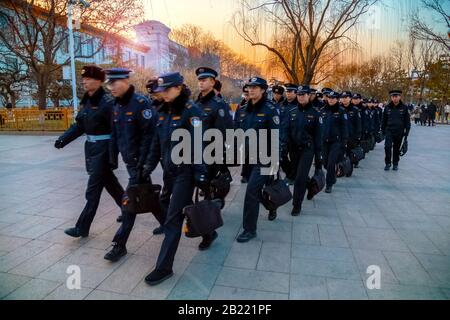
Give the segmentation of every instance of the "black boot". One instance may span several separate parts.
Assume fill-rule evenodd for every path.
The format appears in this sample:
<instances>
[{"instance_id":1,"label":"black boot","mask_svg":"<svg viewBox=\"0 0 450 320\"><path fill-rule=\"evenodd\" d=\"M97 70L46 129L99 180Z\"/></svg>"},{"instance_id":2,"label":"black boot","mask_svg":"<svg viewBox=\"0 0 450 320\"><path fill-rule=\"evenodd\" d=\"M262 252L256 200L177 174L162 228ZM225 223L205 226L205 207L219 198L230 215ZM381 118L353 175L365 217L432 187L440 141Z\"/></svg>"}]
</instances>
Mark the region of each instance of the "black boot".
<instances>
[{"instance_id":1,"label":"black boot","mask_svg":"<svg viewBox=\"0 0 450 320\"><path fill-rule=\"evenodd\" d=\"M386 165L384 170L387 171L389 171L391 169L391 165L389 164L387 165Z\"/></svg>"},{"instance_id":2,"label":"black boot","mask_svg":"<svg viewBox=\"0 0 450 320\"><path fill-rule=\"evenodd\" d=\"M245 231L237 238L237 242L241 243L245 243L248 242L257 236L256 232L251 232Z\"/></svg>"},{"instance_id":3,"label":"black boot","mask_svg":"<svg viewBox=\"0 0 450 320\"><path fill-rule=\"evenodd\" d=\"M299 216L301 212L301 207L295 207L295 205L291 213L292 216Z\"/></svg>"},{"instance_id":4,"label":"black boot","mask_svg":"<svg viewBox=\"0 0 450 320\"><path fill-rule=\"evenodd\" d=\"M153 231L153 235L159 235L164 234L164 227L162 226L160 226L156 228Z\"/></svg>"},{"instance_id":5,"label":"black boot","mask_svg":"<svg viewBox=\"0 0 450 320\"><path fill-rule=\"evenodd\" d=\"M393 167L393 171L398 171L399 170L399 166L398 165L394 165Z\"/></svg>"},{"instance_id":6,"label":"black boot","mask_svg":"<svg viewBox=\"0 0 450 320\"><path fill-rule=\"evenodd\" d=\"M271 211L270 210L269 215L268 217L269 221L273 221L276 220L277 216L277 212L275 211Z\"/></svg>"},{"instance_id":7,"label":"black boot","mask_svg":"<svg viewBox=\"0 0 450 320\"><path fill-rule=\"evenodd\" d=\"M330 194L332 193L332 186L327 186L325 192L325 193Z\"/></svg>"},{"instance_id":8,"label":"black boot","mask_svg":"<svg viewBox=\"0 0 450 320\"><path fill-rule=\"evenodd\" d=\"M115 244L112 250L105 255L104 259L112 262L116 262L120 260L121 258L127 254L127 251L125 247L117 244Z\"/></svg>"},{"instance_id":9,"label":"black boot","mask_svg":"<svg viewBox=\"0 0 450 320\"><path fill-rule=\"evenodd\" d=\"M208 235L203 237L203 241L199 244L199 249L200 251L204 251L210 248L212 244L218 237L218 234L215 230L212 235Z\"/></svg>"},{"instance_id":10,"label":"black boot","mask_svg":"<svg viewBox=\"0 0 450 320\"><path fill-rule=\"evenodd\" d=\"M74 228L67 229L63 232L69 236L75 238L80 238L80 237L84 238L88 237L88 233L82 233L80 229L76 227Z\"/></svg>"},{"instance_id":11,"label":"black boot","mask_svg":"<svg viewBox=\"0 0 450 320\"><path fill-rule=\"evenodd\" d=\"M149 274L145 279L145 281L148 285L153 286L155 286L161 283L170 278L174 275L173 271L161 271L155 270Z\"/></svg>"}]
</instances>

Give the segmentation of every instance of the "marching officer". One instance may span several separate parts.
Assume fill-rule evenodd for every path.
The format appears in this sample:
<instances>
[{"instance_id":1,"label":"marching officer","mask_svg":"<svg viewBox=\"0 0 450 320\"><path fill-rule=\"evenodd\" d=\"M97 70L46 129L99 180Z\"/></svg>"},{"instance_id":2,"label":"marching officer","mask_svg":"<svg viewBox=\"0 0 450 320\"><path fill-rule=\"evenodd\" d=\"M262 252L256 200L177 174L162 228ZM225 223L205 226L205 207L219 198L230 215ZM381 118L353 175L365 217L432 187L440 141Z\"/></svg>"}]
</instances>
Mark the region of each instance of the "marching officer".
<instances>
[{"instance_id":1,"label":"marching officer","mask_svg":"<svg viewBox=\"0 0 450 320\"><path fill-rule=\"evenodd\" d=\"M249 93L247 84L246 83L243 87L242 101L240 103L236 111L233 119L234 127L236 127L239 119L240 119L240 112L242 108L246 105L249 100ZM245 164L242 165L241 176L241 182L242 184L246 184L248 182L247 178L249 175L249 166Z\"/></svg>"},{"instance_id":2,"label":"marching officer","mask_svg":"<svg viewBox=\"0 0 450 320\"><path fill-rule=\"evenodd\" d=\"M82 74L83 87L86 92L80 103L82 107L76 118L76 122L55 142L55 148L61 149L84 134L88 135L85 145L85 152L86 166L89 178L86 194L86 198L87 202L77 222L75 227L65 230L66 234L75 238L84 237L88 237L90 228L97 211L103 189L105 188L120 208L122 204L122 198L124 191L113 171L109 163L109 144L111 137L111 119L113 104L113 99L103 89L102 84L105 80L105 72L99 67L93 65L83 67Z\"/></svg>"},{"instance_id":3,"label":"marching officer","mask_svg":"<svg viewBox=\"0 0 450 320\"><path fill-rule=\"evenodd\" d=\"M181 236L184 218L183 209L192 203L193 194L196 186L203 190L208 185L206 165L194 163L194 131L199 129L201 134L203 112L197 105L190 100L191 93L184 83L184 79L179 72L161 75L158 80L158 86L154 91L162 94L164 102L158 111L158 119L155 136L146 163L144 173L145 177L151 175L160 161L162 162L164 187L160 199L163 215L165 216L164 229L165 237L163 241L156 265L155 270L148 275L145 280L148 284L154 286L173 276L173 265L175 256ZM172 152L180 141L172 141L172 135L177 129L189 131L191 138L191 155L188 163L176 165L172 158Z\"/></svg>"},{"instance_id":4,"label":"marching officer","mask_svg":"<svg viewBox=\"0 0 450 320\"><path fill-rule=\"evenodd\" d=\"M314 108L318 111L323 107L323 103L320 99L324 98L323 97L322 93L320 93L316 90L318 89L311 89L310 101Z\"/></svg>"},{"instance_id":5,"label":"marching officer","mask_svg":"<svg viewBox=\"0 0 450 320\"><path fill-rule=\"evenodd\" d=\"M298 84L289 83L285 85L286 87L286 98L284 102L280 106L280 120L281 126L284 126L287 119L286 115L290 112L289 111L297 107L298 107L297 94ZM286 178L289 184L293 186L296 175L296 169L295 162L296 164L295 155L295 150L291 150L289 145L288 148L288 153L289 161L285 162L283 161L281 164L283 170L286 174ZM286 166L286 163L290 163L290 166Z\"/></svg>"},{"instance_id":6,"label":"marching officer","mask_svg":"<svg viewBox=\"0 0 450 320\"><path fill-rule=\"evenodd\" d=\"M400 150L402 143L402 141L408 137L411 128L410 115L407 106L402 101L402 90L390 90L391 102L386 107L384 111L382 124L381 128L383 133L386 137L385 144L385 156L386 154L385 162L386 164L385 171L389 171L393 163L393 170L397 172L400 159Z\"/></svg>"},{"instance_id":7,"label":"marching officer","mask_svg":"<svg viewBox=\"0 0 450 320\"><path fill-rule=\"evenodd\" d=\"M361 94L355 93L354 92L352 99L352 104L359 109L359 110L361 117L361 140L366 140L367 138L368 133L370 129L370 119L362 98ZM358 168L358 165L355 165L356 168Z\"/></svg>"},{"instance_id":8,"label":"marching officer","mask_svg":"<svg viewBox=\"0 0 450 320\"><path fill-rule=\"evenodd\" d=\"M336 181L336 165L343 157L347 144L349 136L348 133L348 118L344 109L338 104L339 94L333 91L328 94L328 103L322 110L322 115L324 123L323 133L324 131L323 159L327 169L326 184L327 184L325 193L332 193L332 188Z\"/></svg>"},{"instance_id":9,"label":"marching officer","mask_svg":"<svg viewBox=\"0 0 450 320\"><path fill-rule=\"evenodd\" d=\"M285 100L284 93L285 91L284 87L277 85L272 87L273 98L272 101L275 105L281 109L281 105Z\"/></svg>"},{"instance_id":10,"label":"marching officer","mask_svg":"<svg viewBox=\"0 0 450 320\"><path fill-rule=\"evenodd\" d=\"M296 159L297 175L295 180L294 191L292 216L296 216L300 215L304 198L306 192L308 175L313 162L313 158L315 158L315 165L316 171L322 169L322 125L323 123L321 115L313 106L310 100L311 90L309 86L300 86L297 93L299 102L298 107L293 109L288 113L288 117L286 125L282 128L281 159L287 157L287 146L292 145L297 153Z\"/></svg>"},{"instance_id":11,"label":"marching officer","mask_svg":"<svg viewBox=\"0 0 450 320\"><path fill-rule=\"evenodd\" d=\"M259 140L260 139L259 130L268 130L267 137L267 146L270 146L271 130L279 130L280 122L280 117L279 112L275 105L268 99L267 94L268 85L266 80L258 77L252 77L247 84L249 92L249 101L240 111L236 129L241 129L245 132L256 129L257 133L258 145L260 145ZM272 178L271 176L261 175L262 165L257 158L257 164L250 164L249 146L246 140L245 155L245 162L249 165L248 182L244 203L243 224L244 232L237 237L237 242L244 243L249 241L257 236L257 223L260 205L262 198L262 191L264 187ZM277 212L270 212L269 216L269 220L275 220L277 216ZM252 158L258 155L251 155Z\"/></svg>"},{"instance_id":12,"label":"marching officer","mask_svg":"<svg viewBox=\"0 0 450 320\"><path fill-rule=\"evenodd\" d=\"M225 142L227 128L228 129L233 129L233 119L232 119L230 106L222 99L215 95L214 87L217 82L218 73L213 69L205 67L200 67L196 71L200 93L196 101L196 103L202 110L204 114L203 119L203 124L204 130L213 129L218 129L222 134ZM224 158L222 164L208 165L208 180L211 181L218 177L218 175L223 175L223 176L227 182L231 182L232 178L231 174L225 162L226 162ZM215 230L212 234L203 236L203 240L198 247L202 251L207 250L218 236L217 232ZM226 150L224 145L224 156ZM226 199L221 199L224 203Z\"/></svg>"},{"instance_id":13,"label":"marching officer","mask_svg":"<svg viewBox=\"0 0 450 320\"><path fill-rule=\"evenodd\" d=\"M149 100L145 97L137 94L134 87L130 83L129 78L132 71L128 69L118 68L114 68L106 71L108 81L107 85L115 99L113 112L112 133L110 156L110 161L114 167L117 167L118 159L118 154L120 153L125 164L129 175L129 186L138 184L144 182L142 173L145 162L153 137L155 129L155 113L152 109ZM113 249L105 255L105 259L114 262L118 261L122 257L127 254L126 244L135 222L136 213L122 211L123 221L113 240ZM124 202L128 200L126 192L123 198Z\"/></svg>"},{"instance_id":14,"label":"marching officer","mask_svg":"<svg viewBox=\"0 0 450 320\"><path fill-rule=\"evenodd\" d=\"M361 115L359 109L351 104L352 93L348 91L344 91L341 95L341 99L342 105L347 115L348 121L348 126L349 138L347 146L346 154L350 157L351 151L358 146L361 139L362 128Z\"/></svg>"}]
</instances>

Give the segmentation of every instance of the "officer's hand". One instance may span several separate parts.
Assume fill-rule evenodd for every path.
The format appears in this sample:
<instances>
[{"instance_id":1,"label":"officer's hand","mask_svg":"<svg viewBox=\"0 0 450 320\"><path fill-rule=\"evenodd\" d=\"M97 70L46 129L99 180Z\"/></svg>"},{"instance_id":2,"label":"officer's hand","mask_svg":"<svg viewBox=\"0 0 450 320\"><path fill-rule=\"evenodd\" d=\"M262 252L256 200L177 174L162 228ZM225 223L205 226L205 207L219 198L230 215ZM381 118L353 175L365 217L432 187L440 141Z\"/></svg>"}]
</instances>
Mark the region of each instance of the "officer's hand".
<instances>
[{"instance_id":1,"label":"officer's hand","mask_svg":"<svg viewBox=\"0 0 450 320\"><path fill-rule=\"evenodd\" d=\"M207 190L209 183L205 175L203 174L196 174L195 177L195 186L199 188L204 191L209 191Z\"/></svg>"},{"instance_id":2,"label":"officer's hand","mask_svg":"<svg viewBox=\"0 0 450 320\"><path fill-rule=\"evenodd\" d=\"M63 142L63 141L58 139L58 140L55 141L54 147L57 149L62 149L64 147Z\"/></svg>"}]
</instances>

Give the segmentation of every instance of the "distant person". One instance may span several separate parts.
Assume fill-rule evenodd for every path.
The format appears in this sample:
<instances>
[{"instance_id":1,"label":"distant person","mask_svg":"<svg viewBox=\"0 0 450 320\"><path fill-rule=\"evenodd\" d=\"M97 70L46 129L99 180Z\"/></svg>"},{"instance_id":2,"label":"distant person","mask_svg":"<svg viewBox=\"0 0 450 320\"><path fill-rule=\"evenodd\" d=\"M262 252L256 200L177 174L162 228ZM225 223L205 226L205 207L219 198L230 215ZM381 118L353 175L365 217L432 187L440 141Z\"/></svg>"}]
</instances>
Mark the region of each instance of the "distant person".
<instances>
[{"instance_id":1,"label":"distant person","mask_svg":"<svg viewBox=\"0 0 450 320\"><path fill-rule=\"evenodd\" d=\"M444 121L447 123L445 124L449 124L450 107L450 105L448 102L444 107L444 117L445 115Z\"/></svg>"}]
</instances>

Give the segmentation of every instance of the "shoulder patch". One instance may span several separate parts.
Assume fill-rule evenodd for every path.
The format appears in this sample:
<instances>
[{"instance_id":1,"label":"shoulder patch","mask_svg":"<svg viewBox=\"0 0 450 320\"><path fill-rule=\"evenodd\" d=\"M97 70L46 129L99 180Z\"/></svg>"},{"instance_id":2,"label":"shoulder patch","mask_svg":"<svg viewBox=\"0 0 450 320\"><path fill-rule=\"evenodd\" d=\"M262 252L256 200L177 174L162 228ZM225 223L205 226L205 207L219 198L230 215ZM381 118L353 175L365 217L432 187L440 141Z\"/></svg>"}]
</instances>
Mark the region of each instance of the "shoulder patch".
<instances>
[{"instance_id":1,"label":"shoulder patch","mask_svg":"<svg viewBox=\"0 0 450 320\"><path fill-rule=\"evenodd\" d=\"M201 126L202 122L200 118L198 117L191 117L190 120L191 125L195 128L197 128Z\"/></svg>"},{"instance_id":2,"label":"shoulder patch","mask_svg":"<svg viewBox=\"0 0 450 320\"><path fill-rule=\"evenodd\" d=\"M220 117L225 117L225 111L223 109L219 109L219 111L218 112Z\"/></svg>"},{"instance_id":3,"label":"shoulder patch","mask_svg":"<svg viewBox=\"0 0 450 320\"><path fill-rule=\"evenodd\" d=\"M276 125L280 125L280 120L279 116L275 116L274 115L273 120Z\"/></svg>"},{"instance_id":4,"label":"shoulder patch","mask_svg":"<svg viewBox=\"0 0 450 320\"><path fill-rule=\"evenodd\" d=\"M344 117L345 118L343 119L348 120L348 116L345 112Z\"/></svg>"},{"instance_id":5,"label":"shoulder patch","mask_svg":"<svg viewBox=\"0 0 450 320\"><path fill-rule=\"evenodd\" d=\"M142 113L143 118L149 120L153 117L153 113L151 109L145 109L147 110L143 110Z\"/></svg>"},{"instance_id":6,"label":"shoulder patch","mask_svg":"<svg viewBox=\"0 0 450 320\"><path fill-rule=\"evenodd\" d=\"M323 118L321 117L319 117L319 123L322 124L323 124Z\"/></svg>"}]
</instances>

